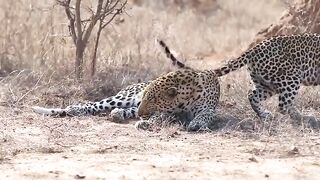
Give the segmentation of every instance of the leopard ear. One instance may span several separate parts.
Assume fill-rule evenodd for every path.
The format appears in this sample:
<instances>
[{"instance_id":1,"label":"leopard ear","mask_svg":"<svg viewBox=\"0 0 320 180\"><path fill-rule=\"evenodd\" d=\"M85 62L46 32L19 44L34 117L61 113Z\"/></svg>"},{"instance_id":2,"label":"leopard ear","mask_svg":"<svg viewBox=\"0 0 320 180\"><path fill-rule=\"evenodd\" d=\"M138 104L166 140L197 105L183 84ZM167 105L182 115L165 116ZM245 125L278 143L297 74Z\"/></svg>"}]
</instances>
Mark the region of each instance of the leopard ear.
<instances>
[{"instance_id":1,"label":"leopard ear","mask_svg":"<svg viewBox=\"0 0 320 180\"><path fill-rule=\"evenodd\" d=\"M178 91L176 87L171 87L167 89L167 94L169 97L174 98L176 95L177 97Z\"/></svg>"}]
</instances>

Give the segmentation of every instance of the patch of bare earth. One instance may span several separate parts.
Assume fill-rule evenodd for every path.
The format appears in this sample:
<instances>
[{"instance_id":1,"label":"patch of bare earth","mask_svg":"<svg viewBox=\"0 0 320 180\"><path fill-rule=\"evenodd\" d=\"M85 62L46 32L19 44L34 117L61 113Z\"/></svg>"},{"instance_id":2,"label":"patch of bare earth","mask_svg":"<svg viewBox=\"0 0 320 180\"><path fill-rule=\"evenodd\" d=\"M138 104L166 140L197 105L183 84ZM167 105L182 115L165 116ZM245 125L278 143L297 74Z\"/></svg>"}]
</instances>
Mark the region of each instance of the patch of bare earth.
<instances>
[{"instance_id":1,"label":"patch of bare earth","mask_svg":"<svg viewBox=\"0 0 320 180\"><path fill-rule=\"evenodd\" d=\"M111 122L105 117L57 118L41 117L31 112L17 113L8 108L1 107L0 138L1 147L0 162L0 179L144 179L210 179L214 178L225 179L279 179L283 178L290 179L316 179L320 170L320 142L319 133L302 131L290 128L271 136L264 133L219 130L215 132L188 133L174 126L153 131L139 131L134 128L135 121L131 121L127 124L119 124Z\"/></svg>"}]
</instances>

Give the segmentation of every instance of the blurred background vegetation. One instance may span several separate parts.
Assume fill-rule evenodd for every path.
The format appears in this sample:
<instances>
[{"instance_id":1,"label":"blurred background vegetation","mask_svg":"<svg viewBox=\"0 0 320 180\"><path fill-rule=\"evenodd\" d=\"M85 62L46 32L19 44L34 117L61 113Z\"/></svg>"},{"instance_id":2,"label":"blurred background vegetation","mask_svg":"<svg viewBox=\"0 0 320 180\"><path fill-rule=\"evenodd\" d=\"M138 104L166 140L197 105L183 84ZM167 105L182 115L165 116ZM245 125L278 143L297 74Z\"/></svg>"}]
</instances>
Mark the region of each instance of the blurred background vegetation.
<instances>
[{"instance_id":1,"label":"blurred background vegetation","mask_svg":"<svg viewBox=\"0 0 320 180\"><path fill-rule=\"evenodd\" d=\"M169 60L165 57L163 52L155 41L156 37L164 40L175 53L180 60L197 69L208 69L218 67L223 61L236 56L260 40L274 35L310 32L319 32L319 24L320 0L297 0L293 1L277 0L129 0L124 12L121 16L117 16L101 33L99 48L97 52L96 73L92 76L90 71L92 54L94 50L97 28L94 29L84 54L84 77L81 83L77 82L74 70L75 60L75 47L68 27L69 23L63 7L57 4L55 0L46 1L38 0L20 0L10 1L0 0L0 105L14 107L20 109L27 108L32 105L62 107L87 100L93 101L101 99L114 94L122 88L130 84L152 79L173 69ZM221 78L221 105L223 109L239 116L244 119L256 117L247 101L247 92L251 87L251 82L246 69L242 67L240 71ZM305 111L315 113L320 106L318 99L319 93L316 89L303 88L301 93L305 96L297 98L297 106ZM84 4L82 8L83 12L91 13L88 9L96 6L97 1L81 0ZM276 111L276 97L266 103L267 108Z\"/></svg>"}]
</instances>

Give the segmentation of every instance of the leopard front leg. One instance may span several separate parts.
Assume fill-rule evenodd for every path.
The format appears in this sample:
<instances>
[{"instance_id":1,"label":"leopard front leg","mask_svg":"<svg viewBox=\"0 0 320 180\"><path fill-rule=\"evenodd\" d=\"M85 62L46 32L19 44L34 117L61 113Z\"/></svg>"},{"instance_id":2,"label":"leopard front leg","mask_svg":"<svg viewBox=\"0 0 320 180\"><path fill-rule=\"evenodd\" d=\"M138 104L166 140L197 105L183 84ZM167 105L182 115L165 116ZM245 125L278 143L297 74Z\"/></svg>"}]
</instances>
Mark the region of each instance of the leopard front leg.
<instances>
[{"instance_id":1,"label":"leopard front leg","mask_svg":"<svg viewBox=\"0 0 320 180\"><path fill-rule=\"evenodd\" d=\"M158 125L162 124L165 121L169 122L176 118L174 116L174 115L166 113L156 113L148 117L139 117L142 119L135 123L135 128L139 130L147 130L151 128L152 126L157 124Z\"/></svg>"},{"instance_id":2,"label":"leopard front leg","mask_svg":"<svg viewBox=\"0 0 320 180\"><path fill-rule=\"evenodd\" d=\"M205 110L196 115L194 119L191 121L187 127L187 131L191 131L208 130L215 130L220 129L224 127L228 124L231 119L230 120L230 116L226 116L222 114L217 113L213 110L211 109L207 109L209 110Z\"/></svg>"},{"instance_id":3,"label":"leopard front leg","mask_svg":"<svg viewBox=\"0 0 320 180\"><path fill-rule=\"evenodd\" d=\"M135 128L138 129L146 130L148 129L154 125L159 126L165 126L172 123L173 122L177 122L181 125L186 126L192 120L190 119L191 115L190 112L180 111L182 112L170 113L156 113L151 116L152 117L147 117L141 118L141 120L137 122L136 121Z\"/></svg>"},{"instance_id":4,"label":"leopard front leg","mask_svg":"<svg viewBox=\"0 0 320 180\"><path fill-rule=\"evenodd\" d=\"M210 109L209 110L205 110L196 115L192 121L191 121L187 127L187 131L196 131L200 130L211 129L208 127L211 127L213 123L214 119L213 116L214 118L215 111Z\"/></svg>"}]
</instances>

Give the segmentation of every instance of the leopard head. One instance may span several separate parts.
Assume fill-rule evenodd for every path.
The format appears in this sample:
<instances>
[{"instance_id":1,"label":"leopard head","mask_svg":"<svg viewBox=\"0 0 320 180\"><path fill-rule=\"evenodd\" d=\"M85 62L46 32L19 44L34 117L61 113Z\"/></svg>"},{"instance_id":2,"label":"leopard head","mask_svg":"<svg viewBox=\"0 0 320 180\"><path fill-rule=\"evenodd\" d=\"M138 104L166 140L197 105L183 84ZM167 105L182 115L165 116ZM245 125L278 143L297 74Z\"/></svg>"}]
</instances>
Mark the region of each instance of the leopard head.
<instances>
[{"instance_id":1,"label":"leopard head","mask_svg":"<svg viewBox=\"0 0 320 180\"><path fill-rule=\"evenodd\" d=\"M183 70L179 71L171 72L161 76L155 80L150 83L145 89L140 105L138 109L138 115L141 117L146 117L156 112L160 112L171 113L178 112L184 109L188 104L188 103L193 96L194 92L194 87L195 76L198 74L193 70Z\"/></svg>"}]
</instances>

